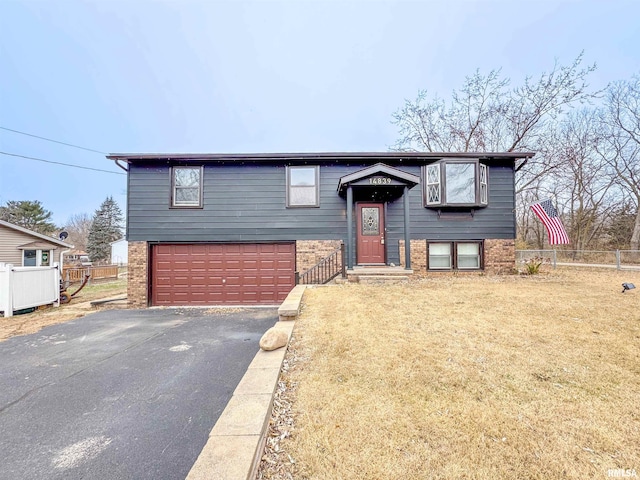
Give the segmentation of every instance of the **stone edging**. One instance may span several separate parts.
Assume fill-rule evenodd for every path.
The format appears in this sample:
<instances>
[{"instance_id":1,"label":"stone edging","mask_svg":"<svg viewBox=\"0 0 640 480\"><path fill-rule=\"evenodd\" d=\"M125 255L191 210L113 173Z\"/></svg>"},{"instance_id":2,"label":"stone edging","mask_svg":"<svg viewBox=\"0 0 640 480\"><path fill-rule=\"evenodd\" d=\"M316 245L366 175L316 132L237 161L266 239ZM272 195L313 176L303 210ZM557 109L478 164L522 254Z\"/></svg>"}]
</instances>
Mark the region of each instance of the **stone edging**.
<instances>
[{"instance_id":1,"label":"stone edging","mask_svg":"<svg viewBox=\"0 0 640 480\"><path fill-rule=\"evenodd\" d=\"M186 480L223 480L254 479L266 439L267 427L271 416L273 395L276 389L281 367L286 353L286 347L267 352L261 350L257 353L234 392L232 397L211 431L207 442L190 471ZM279 320L274 326L287 331L290 340L305 289L305 285L297 285L289 294L278 310Z\"/></svg>"}]
</instances>

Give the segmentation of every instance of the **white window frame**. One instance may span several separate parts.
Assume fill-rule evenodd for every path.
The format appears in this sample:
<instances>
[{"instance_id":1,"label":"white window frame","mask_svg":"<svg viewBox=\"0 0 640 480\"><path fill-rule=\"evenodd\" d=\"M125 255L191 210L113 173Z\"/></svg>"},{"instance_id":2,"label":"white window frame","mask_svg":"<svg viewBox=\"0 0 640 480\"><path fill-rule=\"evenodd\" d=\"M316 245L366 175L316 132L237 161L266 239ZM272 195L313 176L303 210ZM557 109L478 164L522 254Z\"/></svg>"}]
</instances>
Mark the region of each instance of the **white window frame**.
<instances>
[{"instance_id":1,"label":"white window frame","mask_svg":"<svg viewBox=\"0 0 640 480\"><path fill-rule=\"evenodd\" d=\"M481 205L488 205L488 166L485 164L479 163L479 180L478 178L479 186L479 200Z\"/></svg>"},{"instance_id":2,"label":"white window frame","mask_svg":"<svg viewBox=\"0 0 640 480\"><path fill-rule=\"evenodd\" d=\"M48 259L49 257L48 265L44 266L53 266L53 250L44 249L35 249L29 248L31 249L22 249L22 267L31 267L33 266L38 267L42 266L42 256L43 252L48 252ZM35 251L36 255L35 259L36 261L36 265L25 265L25 251Z\"/></svg>"},{"instance_id":3,"label":"white window frame","mask_svg":"<svg viewBox=\"0 0 640 480\"><path fill-rule=\"evenodd\" d=\"M203 184L204 170L202 166L192 167L194 166L172 166L170 170L171 172L171 208L202 208L203 204ZM197 170L199 175L198 180L198 187L190 186L181 186L176 184L176 172L181 170ZM177 193L178 189L194 189L198 189L196 202L177 201Z\"/></svg>"},{"instance_id":4,"label":"white window frame","mask_svg":"<svg viewBox=\"0 0 640 480\"><path fill-rule=\"evenodd\" d=\"M434 242L427 242L427 258L429 270L451 270L453 267L453 257L452 242ZM449 247L449 254L446 256L442 254L431 255L431 245L445 245ZM430 260L435 257L440 258L448 257L448 266L432 266L433 262Z\"/></svg>"},{"instance_id":5,"label":"white window frame","mask_svg":"<svg viewBox=\"0 0 640 480\"><path fill-rule=\"evenodd\" d=\"M286 208L316 208L320 206L320 188L319 165L299 165L294 166L286 166ZM313 169L314 173L314 185L293 185L291 181L291 172L298 169ZM292 198L291 189L296 187L314 189L315 194L313 203L292 203Z\"/></svg>"},{"instance_id":6,"label":"white window frame","mask_svg":"<svg viewBox=\"0 0 640 480\"><path fill-rule=\"evenodd\" d=\"M456 269L461 270L480 270L482 267L482 244L479 242L455 242L455 263ZM460 247L463 245L474 245L477 249L477 254L472 255L460 253ZM461 257L472 258L476 260L475 266L462 266L460 261Z\"/></svg>"},{"instance_id":7,"label":"white window frame","mask_svg":"<svg viewBox=\"0 0 640 480\"><path fill-rule=\"evenodd\" d=\"M425 193L427 205L440 205L442 201L441 167L440 164L432 164L425 167L425 179L426 191Z\"/></svg>"}]
</instances>

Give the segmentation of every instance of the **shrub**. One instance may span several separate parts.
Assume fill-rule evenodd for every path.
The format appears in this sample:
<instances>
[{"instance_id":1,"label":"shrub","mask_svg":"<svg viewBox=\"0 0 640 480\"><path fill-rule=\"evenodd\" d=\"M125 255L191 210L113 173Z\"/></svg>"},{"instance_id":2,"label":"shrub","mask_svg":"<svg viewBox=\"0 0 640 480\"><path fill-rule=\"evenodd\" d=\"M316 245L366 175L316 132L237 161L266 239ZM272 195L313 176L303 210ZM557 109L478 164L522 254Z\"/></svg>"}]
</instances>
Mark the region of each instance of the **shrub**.
<instances>
[{"instance_id":1,"label":"shrub","mask_svg":"<svg viewBox=\"0 0 640 480\"><path fill-rule=\"evenodd\" d=\"M528 275L534 275L539 273L541 265L543 264L544 260L542 257L532 257L524 262L525 268L525 273Z\"/></svg>"}]
</instances>

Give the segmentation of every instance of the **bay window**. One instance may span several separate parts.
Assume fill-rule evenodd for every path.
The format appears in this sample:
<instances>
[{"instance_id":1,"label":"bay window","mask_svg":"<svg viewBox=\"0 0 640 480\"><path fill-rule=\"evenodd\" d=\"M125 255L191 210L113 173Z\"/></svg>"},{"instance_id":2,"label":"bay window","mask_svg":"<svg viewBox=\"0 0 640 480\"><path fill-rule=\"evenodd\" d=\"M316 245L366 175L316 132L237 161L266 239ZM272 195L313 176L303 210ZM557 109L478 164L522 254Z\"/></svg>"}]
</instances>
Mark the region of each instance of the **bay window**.
<instances>
[{"instance_id":1,"label":"bay window","mask_svg":"<svg viewBox=\"0 0 640 480\"><path fill-rule=\"evenodd\" d=\"M444 207L442 206L463 207L484 206L488 204L488 167L477 160L443 160L436 163L424 166L422 175L423 179L423 193L425 206Z\"/></svg>"}]
</instances>

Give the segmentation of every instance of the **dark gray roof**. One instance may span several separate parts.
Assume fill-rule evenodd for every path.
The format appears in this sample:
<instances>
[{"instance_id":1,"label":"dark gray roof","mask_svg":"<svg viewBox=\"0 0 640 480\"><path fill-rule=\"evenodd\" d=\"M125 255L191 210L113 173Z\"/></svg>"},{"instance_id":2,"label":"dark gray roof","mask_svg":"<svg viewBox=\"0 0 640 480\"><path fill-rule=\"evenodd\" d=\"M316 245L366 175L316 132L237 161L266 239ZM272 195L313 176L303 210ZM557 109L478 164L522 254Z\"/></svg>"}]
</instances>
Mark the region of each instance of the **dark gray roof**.
<instances>
[{"instance_id":1,"label":"dark gray roof","mask_svg":"<svg viewBox=\"0 0 640 480\"><path fill-rule=\"evenodd\" d=\"M171 161L175 160L184 161L209 161L213 162L234 161L268 162L281 161L315 161L330 162L377 161L382 160L386 162L391 161L397 162L405 160L435 160L445 158L503 159L527 159L532 157L536 154L532 152L321 152L317 153L114 153L107 155L108 159L119 161L133 162L138 161Z\"/></svg>"}]
</instances>

